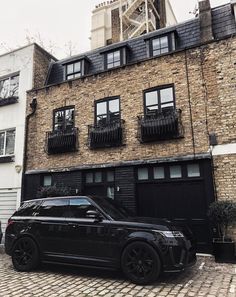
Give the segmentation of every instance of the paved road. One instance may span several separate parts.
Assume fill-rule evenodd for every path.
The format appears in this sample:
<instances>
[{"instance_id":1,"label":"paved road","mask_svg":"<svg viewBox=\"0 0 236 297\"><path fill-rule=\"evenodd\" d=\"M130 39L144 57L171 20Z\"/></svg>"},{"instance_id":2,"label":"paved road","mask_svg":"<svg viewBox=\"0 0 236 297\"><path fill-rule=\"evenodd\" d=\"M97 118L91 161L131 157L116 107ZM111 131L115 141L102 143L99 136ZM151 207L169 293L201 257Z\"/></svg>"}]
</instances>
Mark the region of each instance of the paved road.
<instances>
[{"instance_id":1,"label":"paved road","mask_svg":"<svg viewBox=\"0 0 236 297\"><path fill-rule=\"evenodd\" d=\"M129 297L134 296L141 297L146 296L153 297L155 296L162 297L166 296L171 297L203 296L210 297L236 297L236 265L228 264L216 264L211 258L199 257L196 265L192 268L180 274L165 275L157 282L153 285L143 287L132 284L124 280L121 274L113 272L106 272L98 270L88 270L79 268L63 267L55 265L47 265L43 266L37 271L29 273L19 273L14 271L10 258L4 254L0 254L0 297L71 297L75 296L84 297L94 296L117 297Z\"/></svg>"}]
</instances>

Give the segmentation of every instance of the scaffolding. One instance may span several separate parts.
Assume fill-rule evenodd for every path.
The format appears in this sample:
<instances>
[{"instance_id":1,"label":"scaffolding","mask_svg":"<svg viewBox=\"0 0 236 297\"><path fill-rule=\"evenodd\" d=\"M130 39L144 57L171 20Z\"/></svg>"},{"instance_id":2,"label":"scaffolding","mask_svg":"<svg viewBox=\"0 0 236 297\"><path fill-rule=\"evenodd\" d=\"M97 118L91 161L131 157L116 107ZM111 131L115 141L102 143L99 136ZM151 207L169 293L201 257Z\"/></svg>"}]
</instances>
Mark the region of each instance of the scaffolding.
<instances>
[{"instance_id":1,"label":"scaffolding","mask_svg":"<svg viewBox=\"0 0 236 297\"><path fill-rule=\"evenodd\" d=\"M119 0L120 22L120 40L124 40L138 36L144 33L147 33L156 30L157 26L157 20L160 20L160 16L156 8L155 3L156 0Z\"/></svg>"}]
</instances>

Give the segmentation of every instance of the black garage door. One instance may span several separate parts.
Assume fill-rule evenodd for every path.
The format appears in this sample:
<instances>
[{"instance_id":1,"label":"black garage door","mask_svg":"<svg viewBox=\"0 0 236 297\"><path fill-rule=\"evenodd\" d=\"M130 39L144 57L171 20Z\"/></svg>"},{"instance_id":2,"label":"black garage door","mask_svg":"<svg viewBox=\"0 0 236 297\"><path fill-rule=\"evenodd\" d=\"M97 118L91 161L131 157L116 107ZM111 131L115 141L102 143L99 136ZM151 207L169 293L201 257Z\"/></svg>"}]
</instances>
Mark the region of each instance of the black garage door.
<instances>
[{"instance_id":1,"label":"black garage door","mask_svg":"<svg viewBox=\"0 0 236 297\"><path fill-rule=\"evenodd\" d=\"M199 252L211 252L211 245L212 237L207 217L207 209L209 205L214 199L213 193L210 161L202 161L195 163L169 164L158 166L142 167L137 170L137 191L138 215L151 217L171 219L176 222L189 225L193 232L197 241Z\"/></svg>"}]
</instances>

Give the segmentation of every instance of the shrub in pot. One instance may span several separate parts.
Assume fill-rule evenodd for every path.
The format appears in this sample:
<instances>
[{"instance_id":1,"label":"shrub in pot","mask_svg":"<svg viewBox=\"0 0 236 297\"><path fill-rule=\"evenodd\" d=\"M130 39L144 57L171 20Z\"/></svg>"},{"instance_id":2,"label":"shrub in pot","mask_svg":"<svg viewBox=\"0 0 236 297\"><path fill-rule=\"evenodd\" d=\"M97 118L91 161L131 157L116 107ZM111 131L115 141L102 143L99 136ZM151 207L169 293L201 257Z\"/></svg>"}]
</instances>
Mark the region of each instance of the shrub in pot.
<instances>
[{"instance_id":1,"label":"shrub in pot","mask_svg":"<svg viewBox=\"0 0 236 297\"><path fill-rule=\"evenodd\" d=\"M213 238L213 252L215 256L216 261L221 262L235 262L235 246L234 242L230 237L228 233L229 226L234 224L236 221L236 203L231 201L216 201L211 204L209 208L208 216L213 225L217 228L219 238Z\"/></svg>"}]
</instances>

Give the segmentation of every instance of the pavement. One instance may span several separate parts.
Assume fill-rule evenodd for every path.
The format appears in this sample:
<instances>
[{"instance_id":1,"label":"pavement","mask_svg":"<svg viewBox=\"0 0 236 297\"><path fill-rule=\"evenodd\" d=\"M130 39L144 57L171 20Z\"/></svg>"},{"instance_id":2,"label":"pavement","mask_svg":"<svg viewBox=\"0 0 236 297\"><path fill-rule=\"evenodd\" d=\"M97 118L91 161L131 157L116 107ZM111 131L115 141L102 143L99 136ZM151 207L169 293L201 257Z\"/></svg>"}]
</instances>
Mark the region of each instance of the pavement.
<instances>
[{"instance_id":1,"label":"pavement","mask_svg":"<svg viewBox=\"0 0 236 297\"><path fill-rule=\"evenodd\" d=\"M71 297L75 296L84 297L94 296L117 297L129 297L133 296L142 297L146 296L153 297L157 296L162 297L166 296L171 297L203 296L210 297L236 297L236 264L223 264L215 263L213 257L199 257L195 266L181 273L173 274L165 274L157 282L152 285L146 286L138 286L129 282L123 278L122 273L89 269L84 269L76 267L64 267L57 265L42 265L39 270L28 273L22 273L16 272L13 268L10 257L5 254L1 249L0 256L0 297Z\"/></svg>"}]
</instances>

